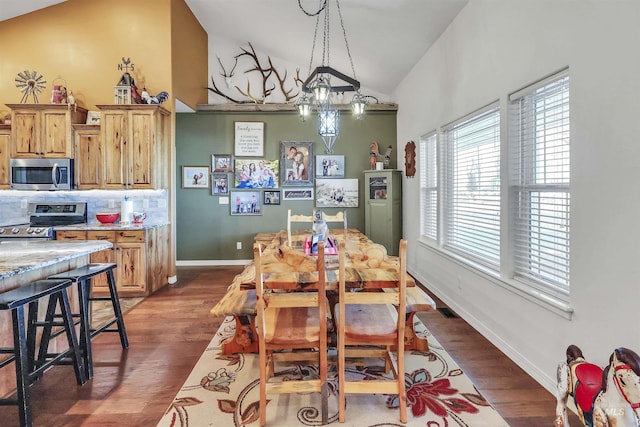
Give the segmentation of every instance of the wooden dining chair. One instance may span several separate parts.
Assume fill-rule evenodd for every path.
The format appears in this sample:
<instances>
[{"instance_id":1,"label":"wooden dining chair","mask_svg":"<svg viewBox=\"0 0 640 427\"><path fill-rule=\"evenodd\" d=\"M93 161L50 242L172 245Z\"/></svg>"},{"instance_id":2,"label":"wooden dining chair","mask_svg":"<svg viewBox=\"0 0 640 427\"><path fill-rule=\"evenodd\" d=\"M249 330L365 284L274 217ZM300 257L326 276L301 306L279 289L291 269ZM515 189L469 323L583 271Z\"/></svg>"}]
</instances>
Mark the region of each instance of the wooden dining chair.
<instances>
[{"instance_id":1,"label":"wooden dining chair","mask_svg":"<svg viewBox=\"0 0 640 427\"><path fill-rule=\"evenodd\" d=\"M263 268L263 260L265 256L261 244L254 244L254 255L257 302L256 328L259 340L260 386L260 426L266 425L267 395L274 394L320 392L321 396L321 423L326 424L328 419L327 354L327 307L325 285L324 252L324 243L320 242L314 271L295 272L292 268L282 272L266 272ZM285 382L281 374L284 364L290 369L292 364L301 365L310 363L318 365L318 378L294 380L288 378ZM298 274L296 289L292 289L290 274ZM282 275L282 282L285 286L279 285L278 278Z\"/></svg>"},{"instance_id":2,"label":"wooden dining chair","mask_svg":"<svg viewBox=\"0 0 640 427\"><path fill-rule=\"evenodd\" d=\"M288 209L287 225L287 229L288 243L290 247L292 243L292 223L305 223L310 231L314 222L315 214L315 210L313 210L311 215L296 214L292 214L291 209Z\"/></svg>"},{"instance_id":3,"label":"wooden dining chair","mask_svg":"<svg viewBox=\"0 0 640 427\"><path fill-rule=\"evenodd\" d=\"M339 300L336 316L338 336L339 422L345 422L346 394L398 394L400 422L406 423L406 395L404 373L404 347L406 296L406 254L407 244L406 240L400 240L397 292L371 292L357 291L349 292L346 288L346 258L344 241L339 244ZM367 358L384 358L386 372L391 373L391 377L368 378L363 380L346 378L347 361L352 365L363 365ZM391 349L397 349L395 358Z\"/></svg>"},{"instance_id":4,"label":"wooden dining chair","mask_svg":"<svg viewBox=\"0 0 640 427\"><path fill-rule=\"evenodd\" d=\"M330 223L337 223L341 224L343 229L346 237L347 223L347 214L345 209L344 211L340 211L333 215L326 214L323 210L322 214L322 218L328 223L330 229L334 229L333 228Z\"/></svg>"}]
</instances>

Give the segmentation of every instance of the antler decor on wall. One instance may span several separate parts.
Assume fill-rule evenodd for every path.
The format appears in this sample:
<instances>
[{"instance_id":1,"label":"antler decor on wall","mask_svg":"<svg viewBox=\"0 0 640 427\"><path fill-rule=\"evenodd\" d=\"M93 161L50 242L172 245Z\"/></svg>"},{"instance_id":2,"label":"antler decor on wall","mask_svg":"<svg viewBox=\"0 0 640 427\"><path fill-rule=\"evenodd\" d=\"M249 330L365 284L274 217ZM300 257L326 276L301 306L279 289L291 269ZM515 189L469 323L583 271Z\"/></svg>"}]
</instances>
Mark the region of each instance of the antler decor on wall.
<instances>
[{"instance_id":1,"label":"antler decor on wall","mask_svg":"<svg viewBox=\"0 0 640 427\"><path fill-rule=\"evenodd\" d=\"M260 93L252 94L251 82L248 78L246 84L246 90L237 85L233 85L234 89L246 99L239 99L230 94L223 92L216 82L213 76L211 76L212 87L208 87L207 89L233 103L250 103L263 104L267 102L267 98L275 92L277 86L287 102L297 97L299 93L297 89L303 82L299 75L299 69L296 69L296 75L293 79L293 87L287 88L288 71L286 69L283 74L274 66L271 58L267 56L267 65L263 65L251 43L249 41L249 49L241 47L241 53L234 56L235 63L228 73L220 58L217 57L219 63L222 70L219 74L225 78L225 82L228 89L232 89L232 81L239 59L245 57L249 58L252 62L252 66L243 72L246 74L253 73L260 73L262 81Z\"/></svg>"}]
</instances>

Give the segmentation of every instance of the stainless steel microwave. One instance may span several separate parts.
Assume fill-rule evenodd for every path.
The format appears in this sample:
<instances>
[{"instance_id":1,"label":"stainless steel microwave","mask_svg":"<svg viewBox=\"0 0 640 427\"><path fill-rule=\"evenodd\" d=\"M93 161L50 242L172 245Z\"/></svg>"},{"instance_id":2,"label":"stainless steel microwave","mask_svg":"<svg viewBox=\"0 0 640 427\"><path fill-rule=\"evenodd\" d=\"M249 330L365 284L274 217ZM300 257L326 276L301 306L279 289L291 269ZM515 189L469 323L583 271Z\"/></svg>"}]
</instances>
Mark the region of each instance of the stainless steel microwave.
<instances>
[{"instance_id":1,"label":"stainless steel microwave","mask_svg":"<svg viewBox=\"0 0 640 427\"><path fill-rule=\"evenodd\" d=\"M73 189L73 159L65 158L24 158L22 159L10 159L10 166L11 188L18 190L69 190Z\"/></svg>"}]
</instances>

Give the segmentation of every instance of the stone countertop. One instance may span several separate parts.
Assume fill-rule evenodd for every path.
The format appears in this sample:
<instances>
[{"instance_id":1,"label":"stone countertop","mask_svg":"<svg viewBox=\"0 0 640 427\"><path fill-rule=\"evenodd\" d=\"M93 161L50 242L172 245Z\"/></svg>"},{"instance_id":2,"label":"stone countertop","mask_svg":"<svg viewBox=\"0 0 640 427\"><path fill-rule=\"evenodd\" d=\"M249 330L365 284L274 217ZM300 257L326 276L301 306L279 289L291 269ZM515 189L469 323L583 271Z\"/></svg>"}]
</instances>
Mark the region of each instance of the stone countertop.
<instances>
[{"instance_id":1,"label":"stone countertop","mask_svg":"<svg viewBox=\"0 0 640 427\"><path fill-rule=\"evenodd\" d=\"M145 230L159 227L169 225L169 222L158 222L146 221L142 223L136 223L122 224L118 223L108 224L103 224L96 221L87 223L59 226L55 226L54 230L58 231L75 230L81 231L98 230L110 230L114 231L129 230Z\"/></svg>"},{"instance_id":2,"label":"stone countertop","mask_svg":"<svg viewBox=\"0 0 640 427\"><path fill-rule=\"evenodd\" d=\"M84 241L27 240L26 240L18 241L4 241L0 242L0 280L38 269L61 262L103 250L111 248L112 244L107 241L88 240Z\"/></svg>"}]
</instances>

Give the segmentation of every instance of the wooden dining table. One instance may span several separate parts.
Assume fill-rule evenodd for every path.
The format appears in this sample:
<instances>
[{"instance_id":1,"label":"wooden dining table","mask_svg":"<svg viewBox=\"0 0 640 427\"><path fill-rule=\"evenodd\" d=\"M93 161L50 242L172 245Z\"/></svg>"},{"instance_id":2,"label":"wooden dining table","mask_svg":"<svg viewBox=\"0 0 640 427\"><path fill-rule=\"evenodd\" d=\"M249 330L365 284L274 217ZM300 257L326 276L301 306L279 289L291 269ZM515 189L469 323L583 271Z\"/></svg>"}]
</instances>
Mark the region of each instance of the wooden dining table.
<instances>
[{"instance_id":1,"label":"wooden dining table","mask_svg":"<svg viewBox=\"0 0 640 427\"><path fill-rule=\"evenodd\" d=\"M398 257L388 255L385 247L375 243L360 231L353 229L337 229L331 231L330 235L337 243L344 240L346 253L345 284L348 289L395 291L399 279L398 266ZM304 253L305 239L311 235L310 230L295 230L292 234L289 246L287 230L271 234L261 233L255 240L264 245L263 256L263 280L275 287L286 290L300 290L316 282L318 274L315 270L315 257ZM256 302L254 265L252 261L241 273L237 275L224 296L210 311L212 316L233 315L236 321L235 335L221 345L223 354L230 354L238 352L258 352L258 340L255 328ZM407 349L429 350L425 339L416 336L413 326L413 317L416 312L434 310L436 305L429 296L416 286L415 280L407 274L407 322L408 332L405 342ZM325 253L325 274L326 288L328 292L337 291L339 282L338 272L339 264L337 255L329 255Z\"/></svg>"}]
</instances>

